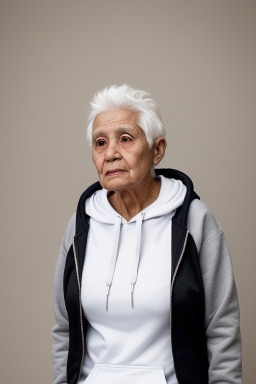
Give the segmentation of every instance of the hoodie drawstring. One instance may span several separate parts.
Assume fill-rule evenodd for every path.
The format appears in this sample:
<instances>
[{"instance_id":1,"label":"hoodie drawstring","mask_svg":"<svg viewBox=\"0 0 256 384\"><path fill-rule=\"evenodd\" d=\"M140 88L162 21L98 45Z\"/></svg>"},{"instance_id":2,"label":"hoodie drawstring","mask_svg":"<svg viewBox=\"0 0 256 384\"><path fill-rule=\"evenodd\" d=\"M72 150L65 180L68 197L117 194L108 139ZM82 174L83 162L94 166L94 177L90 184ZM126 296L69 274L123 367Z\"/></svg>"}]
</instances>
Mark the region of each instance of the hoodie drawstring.
<instances>
[{"instance_id":1,"label":"hoodie drawstring","mask_svg":"<svg viewBox=\"0 0 256 384\"><path fill-rule=\"evenodd\" d=\"M114 226L114 230L113 243L111 260L107 277L106 282L106 311L108 311L108 302L110 290L114 274L116 263L117 258L118 248L122 218L121 216L117 215L116 220ZM136 250L134 260L131 277L131 304L134 309L134 301L133 297L134 287L136 283L137 279L138 271L138 267L140 258L141 232L142 222L144 218L144 213L142 212L139 216L136 222Z\"/></svg>"},{"instance_id":2,"label":"hoodie drawstring","mask_svg":"<svg viewBox=\"0 0 256 384\"><path fill-rule=\"evenodd\" d=\"M110 263L109 270L106 281L106 288L107 286L106 295L106 311L108 311L108 299L109 295L110 287L112 283L114 273L117 257L117 253L119 241L120 233L121 220L123 219L118 214L114 225L114 234L112 252L111 261Z\"/></svg>"},{"instance_id":3,"label":"hoodie drawstring","mask_svg":"<svg viewBox=\"0 0 256 384\"><path fill-rule=\"evenodd\" d=\"M131 277L131 303L133 309L134 307L134 302L133 297L134 287L136 283L137 279L138 272L138 268L140 256L141 235L141 231L142 223L144 217L144 213L141 213L138 218L136 224L136 231L137 233L136 238L137 236L136 243L136 250L133 267Z\"/></svg>"}]
</instances>

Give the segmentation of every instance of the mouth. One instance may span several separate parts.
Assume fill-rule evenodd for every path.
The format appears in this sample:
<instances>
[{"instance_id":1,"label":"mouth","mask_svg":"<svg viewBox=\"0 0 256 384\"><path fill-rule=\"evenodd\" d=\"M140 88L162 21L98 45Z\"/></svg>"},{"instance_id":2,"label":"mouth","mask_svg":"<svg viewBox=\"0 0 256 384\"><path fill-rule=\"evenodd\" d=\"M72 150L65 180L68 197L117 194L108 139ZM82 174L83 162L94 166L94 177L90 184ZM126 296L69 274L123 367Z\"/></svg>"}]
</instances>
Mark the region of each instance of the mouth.
<instances>
[{"instance_id":1,"label":"mouth","mask_svg":"<svg viewBox=\"0 0 256 384\"><path fill-rule=\"evenodd\" d=\"M120 175L126 172L125 170L119 169L113 169L115 170L110 170L106 172L106 176L111 176Z\"/></svg>"}]
</instances>

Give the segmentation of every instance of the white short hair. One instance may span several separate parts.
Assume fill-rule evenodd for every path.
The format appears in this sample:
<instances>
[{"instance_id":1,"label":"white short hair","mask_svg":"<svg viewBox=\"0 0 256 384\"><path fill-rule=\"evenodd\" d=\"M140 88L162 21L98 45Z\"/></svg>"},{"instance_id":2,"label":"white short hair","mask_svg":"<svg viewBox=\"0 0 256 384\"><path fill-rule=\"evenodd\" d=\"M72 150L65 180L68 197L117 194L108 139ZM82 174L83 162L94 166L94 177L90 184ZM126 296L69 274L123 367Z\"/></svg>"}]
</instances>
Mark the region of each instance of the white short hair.
<instances>
[{"instance_id":1,"label":"white short hair","mask_svg":"<svg viewBox=\"0 0 256 384\"><path fill-rule=\"evenodd\" d=\"M150 149L151 149L155 140L160 137L165 137L166 133L163 125L158 106L150 94L144 91L135 89L127 84L121 86L113 85L97 92L90 103L87 132L87 139L90 146L92 146L92 128L95 117L100 113L111 110L126 109L138 112L138 118L137 125L144 131Z\"/></svg>"}]
</instances>

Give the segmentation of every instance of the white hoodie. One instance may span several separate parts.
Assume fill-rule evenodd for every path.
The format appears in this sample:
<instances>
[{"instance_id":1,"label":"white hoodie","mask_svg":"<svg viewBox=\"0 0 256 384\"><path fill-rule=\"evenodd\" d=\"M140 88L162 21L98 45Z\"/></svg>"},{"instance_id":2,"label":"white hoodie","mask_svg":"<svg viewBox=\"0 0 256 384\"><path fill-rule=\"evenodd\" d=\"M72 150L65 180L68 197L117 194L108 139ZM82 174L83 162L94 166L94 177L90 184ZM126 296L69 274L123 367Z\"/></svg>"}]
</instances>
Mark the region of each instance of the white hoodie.
<instances>
[{"instance_id":1,"label":"white hoodie","mask_svg":"<svg viewBox=\"0 0 256 384\"><path fill-rule=\"evenodd\" d=\"M104 189L99 190L86 200L86 212L90 217L90 223L82 278L81 291L82 304L84 313L89 323L86 338L86 349L85 358L79 384L85 383L102 384L152 384L161 383L178 384L174 370L171 343L170 320L171 249L171 232L172 218L176 210L183 202L186 192L186 186L179 180L165 178L162 174L158 179L161 183L159 196L152 204L139 213L128 222L116 212L109 202L107 195L108 191Z\"/></svg>"}]
</instances>

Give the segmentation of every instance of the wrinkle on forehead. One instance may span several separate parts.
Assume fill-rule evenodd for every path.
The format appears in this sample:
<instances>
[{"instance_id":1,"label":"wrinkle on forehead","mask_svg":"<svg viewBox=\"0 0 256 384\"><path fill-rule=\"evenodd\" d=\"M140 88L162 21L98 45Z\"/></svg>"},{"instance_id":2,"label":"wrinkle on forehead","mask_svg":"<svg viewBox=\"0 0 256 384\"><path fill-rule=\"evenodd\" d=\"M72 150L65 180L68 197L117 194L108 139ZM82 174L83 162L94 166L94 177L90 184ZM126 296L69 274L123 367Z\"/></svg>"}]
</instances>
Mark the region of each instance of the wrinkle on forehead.
<instances>
[{"instance_id":1,"label":"wrinkle on forehead","mask_svg":"<svg viewBox=\"0 0 256 384\"><path fill-rule=\"evenodd\" d=\"M137 117L138 113L134 111L123 109L121 110L117 110L102 112L97 115L94 120L93 127L93 128L100 127L107 127L110 125L121 125L119 124L126 125L131 125L136 124L137 126Z\"/></svg>"}]
</instances>

